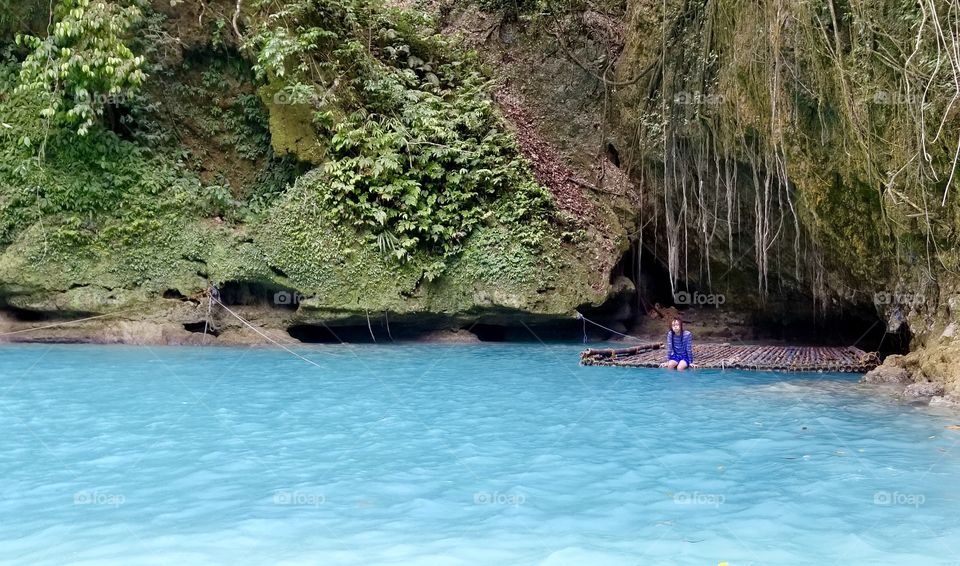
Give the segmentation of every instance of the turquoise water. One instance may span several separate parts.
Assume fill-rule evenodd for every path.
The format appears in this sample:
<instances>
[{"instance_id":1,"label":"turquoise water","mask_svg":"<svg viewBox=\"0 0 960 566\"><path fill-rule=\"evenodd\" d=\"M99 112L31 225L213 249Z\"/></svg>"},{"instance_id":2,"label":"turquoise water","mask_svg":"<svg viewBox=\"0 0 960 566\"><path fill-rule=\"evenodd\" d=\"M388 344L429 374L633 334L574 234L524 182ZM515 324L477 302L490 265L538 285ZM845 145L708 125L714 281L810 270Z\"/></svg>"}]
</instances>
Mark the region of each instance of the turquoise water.
<instances>
[{"instance_id":1,"label":"turquoise water","mask_svg":"<svg viewBox=\"0 0 960 566\"><path fill-rule=\"evenodd\" d=\"M960 559L960 431L945 429L960 418L900 404L856 382L856 376L699 371L680 374L659 370L578 367L578 345L529 345L326 347L297 349L324 367L313 367L284 352L262 349L35 346L0 347L0 562L15 564L694 564L957 564Z\"/></svg>"}]
</instances>

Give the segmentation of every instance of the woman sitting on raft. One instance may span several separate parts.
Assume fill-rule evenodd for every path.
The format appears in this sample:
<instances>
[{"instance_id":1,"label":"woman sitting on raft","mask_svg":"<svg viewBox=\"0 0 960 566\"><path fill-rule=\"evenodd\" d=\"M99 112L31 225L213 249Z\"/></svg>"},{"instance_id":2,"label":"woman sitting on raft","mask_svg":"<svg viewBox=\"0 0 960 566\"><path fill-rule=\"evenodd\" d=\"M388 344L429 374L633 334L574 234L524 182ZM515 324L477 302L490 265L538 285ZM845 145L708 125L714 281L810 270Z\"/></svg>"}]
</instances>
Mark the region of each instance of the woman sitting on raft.
<instances>
[{"instance_id":1,"label":"woman sitting on raft","mask_svg":"<svg viewBox=\"0 0 960 566\"><path fill-rule=\"evenodd\" d=\"M679 318L675 318L671 324L671 328L668 332L666 338L667 361L663 362L660 366L670 369L684 370L689 367L693 367L692 332L683 330L682 322Z\"/></svg>"}]
</instances>

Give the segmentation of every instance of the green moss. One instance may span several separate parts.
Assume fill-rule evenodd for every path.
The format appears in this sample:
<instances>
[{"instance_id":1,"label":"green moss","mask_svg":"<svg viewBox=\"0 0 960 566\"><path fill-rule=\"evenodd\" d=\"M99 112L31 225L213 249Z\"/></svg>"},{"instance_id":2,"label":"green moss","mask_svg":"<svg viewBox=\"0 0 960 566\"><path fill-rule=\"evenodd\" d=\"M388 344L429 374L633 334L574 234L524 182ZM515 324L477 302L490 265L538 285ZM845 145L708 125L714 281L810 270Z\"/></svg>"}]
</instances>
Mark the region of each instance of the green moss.
<instances>
[{"instance_id":1,"label":"green moss","mask_svg":"<svg viewBox=\"0 0 960 566\"><path fill-rule=\"evenodd\" d=\"M309 297L303 312L321 317L376 312L455 314L512 311L540 314L569 314L577 305L604 299L607 273L590 267L600 241L597 235L550 218L549 195L533 182L529 166L503 138L503 123L488 97L479 95L477 116L504 151L488 154L516 174L499 182L497 190L472 203L478 207L452 254L418 247L402 262L378 249L369 232L343 222L323 196L325 172L318 166L288 188L282 180L287 162L273 160L264 143L259 100L267 106L273 151L318 164L329 157L312 121L315 116L309 105L283 104L274 85L255 89L239 71L212 56L193 53L183 68L155 75L144 100L131 114L142 121L130 136L121 137L100 127L81 140L54 128L48 134L35 103L18 96L0 97L0 122L17 126L0 130L0 287L23 291L22 300L55 303L54 308L99 311L148 302L170 288L188 295L204 290L209 282L258 281L295 289ZM0 64L0 87L15 80L15 64ZM419 82L431 83L425 61L417 69ZM484 131L464 129L464 144L481 144L470 136ZM44 159L36 160L38 140L46 139ZM434 102L445 105L449 93L441 93ZM231 87L218 97L216 87L222 83ZM453 79L458 61L445 71ZM245 173L230 176L230 167Z\"/></svg>"},{"instance_id":2,"label":"green moss","mask_svg":"<svg viewBox=\"0 0 960 566\"><path fill-rule=\"evenodd\" d=\"M326 151L326 143L319 135L313 124L314 113L309 104L299 101L283 91L281 83L273 83L260 88L260 97L269 110L269 125L273 150L280 156L290 156L302 161L318 165L324 163Z\"/></svg>"},{"instance_id":3,"label":"green moss","mask_svg":"<svg viewBox=\"0 0 960 566\"><path fill-rule=\"evenodd\" d=\"M262 226L254 230L256 244L263 249L266 263L284 273L288 284L313 298L304 305L317 310L359 312L369 311L461 313L485 307L503 307L538 313L565 314L578 304L600 300L605 290L593 293L586 284L591 278L582 262L576 261L576 256L584 251L562 243L554 230L538 245L524 244L524 225L492 222L479 228L465 241L463 250L435 281L427 281L426 274L439 259L421 252L402 263L370 246L360 233L335 221L330 213L319 205L318 195L308 182L299 184L269 213Z\"/></svg>"}]
</instances>

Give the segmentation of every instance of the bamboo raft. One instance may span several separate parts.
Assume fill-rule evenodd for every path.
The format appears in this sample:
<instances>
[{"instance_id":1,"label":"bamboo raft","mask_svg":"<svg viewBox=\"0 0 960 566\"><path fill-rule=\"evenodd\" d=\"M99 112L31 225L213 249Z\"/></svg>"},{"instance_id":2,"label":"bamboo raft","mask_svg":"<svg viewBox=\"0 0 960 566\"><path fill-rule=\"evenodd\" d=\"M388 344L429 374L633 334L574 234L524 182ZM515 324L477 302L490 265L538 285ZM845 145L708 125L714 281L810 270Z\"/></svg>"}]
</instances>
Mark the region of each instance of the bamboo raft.
<instances>
[{"instance_id":1,"label":"bamboo raft","mask_svg":"<svg viewBox=\"0 0 960 566\"><path fill-rule=\"evenodd\" d=\"M864 351L854 347L805 347L718 344L694 344L694 362L698 368L722 368L768 371L829 372L847 372L864 373L878 366L880 362L876 353ZM663 343L649 343L621 349L587 349L580 354L580 364L585 365L633 367L658 367L666 358Z\"/></svg>"}]
</instances>

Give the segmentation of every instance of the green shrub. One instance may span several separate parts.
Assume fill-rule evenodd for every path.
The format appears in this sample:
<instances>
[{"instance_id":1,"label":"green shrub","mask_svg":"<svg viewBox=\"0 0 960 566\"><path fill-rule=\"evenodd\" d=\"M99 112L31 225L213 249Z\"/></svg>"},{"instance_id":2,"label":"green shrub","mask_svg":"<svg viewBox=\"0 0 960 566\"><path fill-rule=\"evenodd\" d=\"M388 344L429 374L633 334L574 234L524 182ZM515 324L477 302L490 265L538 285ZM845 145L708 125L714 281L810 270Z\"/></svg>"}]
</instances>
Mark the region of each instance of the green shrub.
<instances>
[{"instance_id":1,"label":"green shrub","mask_svg":"<svg viewBox=\"0 0 960 566\"><path fill-rule=\"evenodd\" d=\"M373 1L300 0L264 16L265 23L247 44L255 52L259 76L276 84L276 103L312 104L318 135L325 140L328 160L324 167L325 175L317 188L336 218L368 235L384 251L403 261L419 250L446 256L458 253L462 242L478 223L494 214L493 202L510 193L529 204L519 221L544 213L551 202L545 191L537 185L496 110L475 58L432 30L433 21L408 11L389 9Z\"/></svg>"},{"instance_id":2,"label":"green shrub","mask_svg":"<svg viewBox=\"0 0 960 566\"><path fill-rule=\"evenodd\" d=\"M60 0L54 10L54 26L49 36L45 38L19 34L15 40L31 50L21 66L19 90L32 93L45 102L40 114L47 119L55 118L75 126L79 135L85 135L101 116L108 105L120 103L134 96L146 77L142 69L144 58L133 54L124 39L142 16L137 2L113 2L82 0Z\"/></svg>"}]
</instances>

